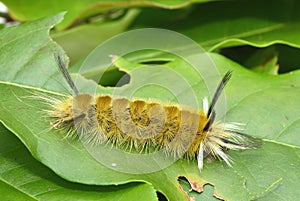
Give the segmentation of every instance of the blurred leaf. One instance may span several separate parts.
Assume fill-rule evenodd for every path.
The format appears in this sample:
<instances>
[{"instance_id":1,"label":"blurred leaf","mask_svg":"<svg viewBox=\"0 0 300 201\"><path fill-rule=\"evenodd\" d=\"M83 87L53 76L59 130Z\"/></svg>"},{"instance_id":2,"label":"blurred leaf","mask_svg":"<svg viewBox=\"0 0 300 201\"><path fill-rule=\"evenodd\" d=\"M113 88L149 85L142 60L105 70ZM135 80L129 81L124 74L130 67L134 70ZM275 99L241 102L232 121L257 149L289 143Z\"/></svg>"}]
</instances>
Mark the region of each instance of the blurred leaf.
<instances>
[{"instance_id":1,"label":"blurred leaf","mask_svg":"<svg viewBox=\"0 0 300 201\"><path fill-rule=\"evenodd\" d=\"M63 29L72 25L77 21L83 20L79 18L87 18L95 15L99 15L103 12L119 8L123 8L141 6L150 6L163 8L168 9L173 9L185 7L195 2L206 2L210 0L175 0L171 1L159 0L149 0L143 1L137 0L85 0L87 1L76 0L71 2L67 0L54 0L50 1L28 0L3 0L2 2L7 6L13 18L20 21L26 21L35 20L44 17L56 14L56 13L64 11L68 11L64 21L60 24L58 26L59 29Z\"/></svg>"},{"instance_id":2,"label":"blurred leaf","mask_svg":"<svg viewBox=\"0 0 300 201\"><path fill-rule=\"evenodd\" d=\"M134 183L118 186L91 186L73 183L64 180L56 175L50 170L35 160L21 142L0 123L0 135L1 139L0 144L0 184L1 200L27 200L79 200L106 200L104 201L113 200L125 201L130 200L140 200L140 194L144 196L143 200L153 201L156 200L156 196L155 191L151 185Z\"/></svg>"},{"instance_id":3,"label":"blurred leaf","mask_svg":"<svg viewBox=\"0 0 300 201\"><path fill-rule=\"evenodd\" d=\"M137 9L132 9L127 12L125 16L120 19L116 21L111 21L100 23L87 24L77 27L61 32L53 33L52 36L55 41L64 49L70 58L71 63L73 64L77 62L84 57L95 48L103 42L116 35L126 30L129 25L139 12Z\"/></svg>"},{"instance_id":4,"label":"blurred leaf","mask_svg":"<svg viewBox=\"0 0 300 201\"><path fill-rule=\"evenodd\" d=\"M261 73L271 74L275 75L279 73L278 72L279 67L277 61L278 63L278 52L276 52L276 50L274 46L273 47L267 48L262 49L257 51L247 59L244 65L250 67L253 71Z\"/></svg>"},{"instance_id":5,"label":"blurred leaf","mask_svg":"<svg viewBox=\"0 0 300 201\"><path fill-rule=\"evenodd\" d=\"M282 45L277 45L276 48L277 52L279 52L279 67L280 65L279 71L280 73L284 73L298 69L300 69L300 65L299 61L300 55L300 49L298 48L293 48L288 46Z\"/></svg>"},{"instance_id":6,"label":"blurred leaf","mask_svg":"<svg viewBox=\"0 0 300 201\"><path fill-rule=\"evenodd\" d=\"M237 47L225 48L221 50L221 54L222 54L240 64L246 67L251 69L255 66L261 66L262 70L266 70L266 65L268 65L273 72L277 72L282 73L286 73L300 68L299 60L300 54L300 49L284 45L276 44L277 45L272 45L265 48L258 48L250 46L243 46ZM280 68L277 71L276 68Z\"/></svg>"},{"instance_id":7,"label":"blurred leaf","mask_svg":"<svg viewBox=\"0 0 300 201\"><path fill-rule=\"evenodd\" d=\"M200 4L190 8L190 12L185 12L174 10L162 10L155 8L147 8L143 10L140 15L133 24L131 28L158 27L173 30L181 33L191 38L200 44L205 50L212 51L220 48L244 45L249 45L257 47L265 47L274 44L284 44L299 48L300 46L300 15L300 2L296 0L277 0L272 2L255 0L247 1L218 1L204 4Z\"/></svg>"}]
</instances>

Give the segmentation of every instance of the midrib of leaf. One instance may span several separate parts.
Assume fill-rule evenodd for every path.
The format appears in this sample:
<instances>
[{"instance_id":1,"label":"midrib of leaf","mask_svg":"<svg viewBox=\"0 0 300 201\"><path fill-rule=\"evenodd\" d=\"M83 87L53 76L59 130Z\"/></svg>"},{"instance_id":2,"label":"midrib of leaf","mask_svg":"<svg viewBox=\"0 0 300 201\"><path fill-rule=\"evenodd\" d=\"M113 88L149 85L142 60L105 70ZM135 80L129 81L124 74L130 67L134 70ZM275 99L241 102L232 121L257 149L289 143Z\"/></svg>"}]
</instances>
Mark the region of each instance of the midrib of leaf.
<instances>
[{"instance_id":1,"label":"midrib of leaf","mask_svg":"<svg viewBox=\"0 0 300 201\"><path fill-rule=\"evenodd\" d=\"M276 140L267 139L263 139L263 141L270 142L276 144L281 145L292 148L296 149L300 149L300 147L298 146L293 145L281 142L275 141Z\"/></svg>"},{"instance_id":2,"label":"midrib of leaf","mask_svg":"<svg viewBox=\"0 0 300 201\"><path fill-rule=\"evenodd\" d=\"M41 93L45 93L52 94L58 96L64 96L66 95L53 91L49 91L42 88L32 87L34 86L24 85L20 84L11 82L3 81L0 80L0 84L4 84L18 87L27 89L31 90L35 90Z\"/></svg>"},{"instance_id":3,"label":"midrib of leaf","mask_svg":"<svg viewBox=\"0 0 300 201\"><path fill-rule=\"evenodd\" d=\"M38 135L31 129L30 125L26 125L17 118L14 115L10 110L8 110L4 107L3 106L2 102L0 102L0 109L1 113L6 114L10 114L13 119L17 122L23 126L34 136L37 141L45 140ZM0 81L0 84L4 84L6 85L20 87L24 89L24 90L28 89L37 91L39 93L44 93L56 95L62 96L62 94L37 88L29 86L25 86L20 84L7 82L3 81ZM0 120L0 121L7 129L13 133L18 133L11 126L7 126L6 123ZM27 142L23 141L22 137L19 136L21 141L27 146ZM20 100L21 102L23 101L21 100ZM17 96L16 98L18 99Z\"/></svg>"}]
</instances>

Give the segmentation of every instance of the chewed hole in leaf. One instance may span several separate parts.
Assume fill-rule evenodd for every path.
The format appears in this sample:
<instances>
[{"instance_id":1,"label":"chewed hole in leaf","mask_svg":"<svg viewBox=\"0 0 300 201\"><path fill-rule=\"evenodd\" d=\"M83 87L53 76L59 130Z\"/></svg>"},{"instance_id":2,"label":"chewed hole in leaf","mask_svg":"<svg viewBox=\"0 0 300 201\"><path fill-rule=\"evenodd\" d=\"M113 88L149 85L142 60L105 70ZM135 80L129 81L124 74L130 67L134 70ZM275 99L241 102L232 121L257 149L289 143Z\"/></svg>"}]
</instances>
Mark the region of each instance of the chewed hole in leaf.
<instances>
[{"instance_id":1,"label":"chewed hole in leaf","mask_svg":"<svg viewBox=\"0 0 300 201\"><path fill-rule=\"evenodd\" d=\"M216 194L215 191L214 187L212 184L208 183L198 183L198 182L187 179L186 177L181 176L177 178L181 189L186 195L189 201L190 200L196 200L194 201L200 200L219 201L223 201L224 199Z\"/></svg>"},{"instance_id":2,"label":"chewed hole in leaf","mask_svg":"<svg viewBox=\"0 0 300 201\"><path fill-rule=\"evenodd\" d=\"M123 71L116 67L109 67L103 72L95 72L95 74L85 75L84 76L89 79L91 79L98 83L100 85L106 87L120 87L125 85L129 83L130 81L130 75L124 71Z\"/></svg>"},{"instance_id":3,"label":"chewed hole in leaf","mask_svg":"<svg viewBox=\"0 0 300 201\"><path fill-rule=\"evenodd\" d=\"M110 70L105 71L101 77L100 81L99 79L99 84L103 86L109 86L120 87L129 83L130 81L130 75L125 72L120 70L117 68L113 68Z\"/></svg>"},{"instance_id":4,"label":"chewed hole in leaf","mask_svg":"<svg viewBox=\"0 0 300 201\"><path fill-rule=\"evenodd\" d=\"M157 191L156 193L157 195L158 201L168 201L164 194L160 193L162 192Z\"/></svg>"}]
</instances>

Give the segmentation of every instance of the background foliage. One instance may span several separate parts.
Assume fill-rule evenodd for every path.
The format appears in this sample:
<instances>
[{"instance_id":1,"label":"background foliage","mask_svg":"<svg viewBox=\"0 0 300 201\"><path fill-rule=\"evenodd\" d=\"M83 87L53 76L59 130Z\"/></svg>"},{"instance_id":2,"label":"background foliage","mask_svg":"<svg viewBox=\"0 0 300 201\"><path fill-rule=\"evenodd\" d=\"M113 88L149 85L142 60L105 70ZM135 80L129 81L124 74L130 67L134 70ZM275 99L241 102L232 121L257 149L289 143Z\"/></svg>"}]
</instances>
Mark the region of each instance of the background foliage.
<instances>
[{"instance_id":1,"label":"background foliage","mask_svg":"<svg viewBox=\"0 0 300 201\"><path fill-rule=\"evenodd\" d=\"M218 199L235 200L295 200L299 197L300 163L299 155L300 107L300 73L299 69L300 43L300 2L293 0L277 0L270 3L263 1L186 1L182 0L170 1L157 0L149 1L99 1L95 0L83 1L36 1L32 0L20 1L3 1L10 13L1 13L7 20L7 24L0 31L0 121L4 124L0 126L0 195L3 201L13 199L24 200L140 200L143 194L143 200L186 200L192 197L198 200L214 200ZM61 79L53 57L53 51L68 55L70 62L70 71L76 74L79 65L86 55L102 42L111 37L130 29L155 27L173 30L186 35L204 47L222 74L229 69L234 71L234 76L226 90L228 109L226 121L246 122L246 133L262 138L264 143L260 149L241 152L229 152L236 162L232 168L227 167L221 162L216 161L205 165L203 172L199 173L195 162L180 160L166 169L152 174L132 175L112 171L94 161L79 143L62 141L60 133L49 129L49 122L38 112L46 107L37 100L24 98L36 93L59 97L64 95L65 89L61 82L56 82ZM203 83L190 72L185 71L185 65L170 55L161 55L154 57L146 52L142 52L122 60L106 73L100 85L113 85L125 73L129 74L144 61L163 60L166 68L171 68L188 77L197 91L203 88ZM139 95L143 97L160 96L158 92L154 94L150 89ZM99 91L109 93L109 89L99 86ZM206 94L202 94L197 98L201 99ZM10 25L19 21L20 25ZM67 10L66 14L58 13Z\"/></svg>"}]
</instances>

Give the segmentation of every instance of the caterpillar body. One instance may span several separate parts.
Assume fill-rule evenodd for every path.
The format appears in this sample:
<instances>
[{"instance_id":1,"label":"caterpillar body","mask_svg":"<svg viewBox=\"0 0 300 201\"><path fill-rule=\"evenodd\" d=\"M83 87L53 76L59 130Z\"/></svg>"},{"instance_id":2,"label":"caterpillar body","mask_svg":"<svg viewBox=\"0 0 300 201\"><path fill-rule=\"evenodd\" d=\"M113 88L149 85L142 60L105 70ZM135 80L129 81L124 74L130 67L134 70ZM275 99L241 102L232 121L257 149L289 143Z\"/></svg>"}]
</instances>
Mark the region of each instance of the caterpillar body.
<instances>
[{"instance_id":1,"label":"caterpillar body","mask_svg":"<svg viewBox=\"0 0 300 201\"><path fill-rule=\"evenodd\" d=\"M164 105L158 102L148 102L144 100L135 100L131 101L123 97L116 98L106 95L94 96L87 94L80 94L72 80L60 56L56 56L59 67L75 95L65 100L52 99L49 112L49 116L55 119L51 124L54 129L63 129L67 131L67 137L72 137L77 136L86 143L98 145L109 142L116 146L131 150L142 152L146 150L150 147L156 149L164 149L168 156L177 157L187 156L190 159L197 159L199 169L203 169L203 161L206 156L209 159L223 159L230 167L232 162L231 158L224 152L227 148L232 150L257 148L258 144L257 139L239 132L239 128L237 124L224 123L215 121L215 114L214 107L221 92L231 76L231 72L227 72L220 83L209 107L206 97L203 101L203 110L183 109L178 105L174 104Z\"/></svg>"}]
</instances>

